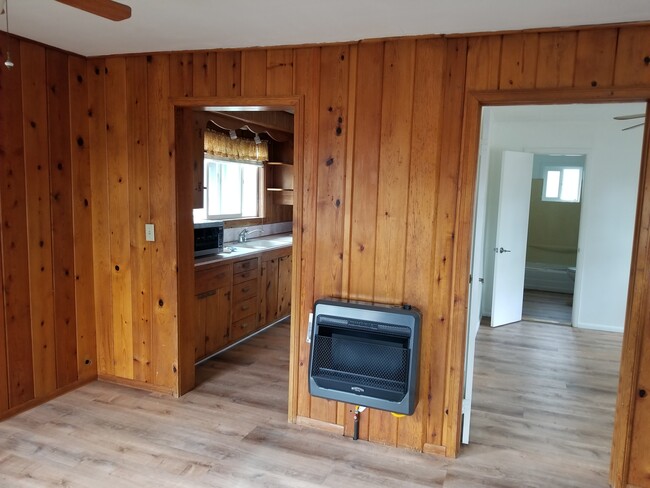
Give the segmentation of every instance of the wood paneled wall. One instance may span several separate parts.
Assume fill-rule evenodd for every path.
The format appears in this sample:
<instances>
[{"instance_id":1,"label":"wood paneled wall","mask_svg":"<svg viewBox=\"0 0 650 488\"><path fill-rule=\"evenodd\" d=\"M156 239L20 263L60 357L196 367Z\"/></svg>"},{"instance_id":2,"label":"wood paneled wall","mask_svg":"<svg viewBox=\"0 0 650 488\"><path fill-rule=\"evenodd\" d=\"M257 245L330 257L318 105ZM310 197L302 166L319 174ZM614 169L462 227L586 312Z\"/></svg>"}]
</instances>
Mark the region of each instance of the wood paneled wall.
<instances>
[{"instance_id":1,"label":"wood paneled wall","mask_svg":"<svg viewBox=\"0 0 650 488\"><path fill-rule=\"evenodd\" d=\"M0 69L0 212L1 216L0 239L2 294L0 302L0 419L96 377L96 353L91 208L89 137L88 133L86 59L26 41L13 39L9 46L15 65L13 70Z\"/></svg>"},{"instance_id":2,"label":"wood paneled wall","mask_svg":"<svg viewBox=\"0 0 650 488\"><path fill-rule=\"evenodd\" d=\"M298 339L292 362L292 402L297 416L337 424L351 433L351 406L309 397L307 387L308 347L305 343L307 316L316 298L333 295L395 303L410 302L424 313L419 407L413 416L399 419L374 409L363 414L359 437L391 445L455 455L462 363L467 280L475 172L471 137L477 109L466 101L474 90L516 90L619 88L650 89L650 26L626 26L578 30L514 33L452 38L412 38L312 47L188 52L81 59L23 41L12 46L18 70L0 72L0 138L2 162L1 182L3 311L0 315L0 352L0 412L94 374L94 328L87 326L95 317L99 376L174 393L180 392L179 353L191 336L179 330L178 267L181 245L177 241L177 202L178 174L172 99L180 97L254 97L296 95L302 98L302 139L298 225L301 258L294 266L300 277L300 296L294 298L294 322ZM643 487L650 471L644 431L650 409L641 399L634 410L630 482ZM636 319L647 321L645 289L633 283ZM650 370L646 345L639 352L642 369L632 388L643 387ZM144 242L144 222L156 225L156 243ZM648 262L647 247L640 241L635 254ZM643 265L635 276L647 281Z\"/></svg>"}]
</instances>

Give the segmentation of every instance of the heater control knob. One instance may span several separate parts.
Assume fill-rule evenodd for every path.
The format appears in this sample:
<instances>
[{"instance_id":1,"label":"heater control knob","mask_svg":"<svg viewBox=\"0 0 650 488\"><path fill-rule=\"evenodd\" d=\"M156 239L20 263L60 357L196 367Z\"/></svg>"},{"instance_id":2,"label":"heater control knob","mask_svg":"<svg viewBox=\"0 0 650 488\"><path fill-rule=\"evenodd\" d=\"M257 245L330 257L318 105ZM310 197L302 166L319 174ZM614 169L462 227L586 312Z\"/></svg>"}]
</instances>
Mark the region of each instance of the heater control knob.
<instances>
[{"instance_id":1,"label":"heater control knob","mask_svg":"<svg viewBox=\"0 0 650 488\"><path fill-rule=\"evenodd\" d=\"M411 310L412 308L413 307L409 304L403 304L402 307L404 310Z\"/></svg>"}]
</instances>

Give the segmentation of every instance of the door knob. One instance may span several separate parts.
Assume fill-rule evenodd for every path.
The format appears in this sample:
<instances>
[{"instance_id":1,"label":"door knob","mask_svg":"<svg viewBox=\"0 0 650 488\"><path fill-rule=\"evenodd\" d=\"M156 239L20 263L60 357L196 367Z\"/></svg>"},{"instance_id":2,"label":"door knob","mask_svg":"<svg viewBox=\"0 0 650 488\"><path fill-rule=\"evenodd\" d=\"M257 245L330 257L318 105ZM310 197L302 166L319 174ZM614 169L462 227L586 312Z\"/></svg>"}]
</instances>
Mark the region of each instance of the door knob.
<instances>
[{"instance_id":1,"label":"door knob","mask_svg":"<svg viewBox=\"0 0 650 488\"><path fill-rule=\"evenodd\" d=\"M508 253L512 251L505 249L502 247L499 248L499 252L500 254L503 253Z\"/></svg>"}]
</instances>

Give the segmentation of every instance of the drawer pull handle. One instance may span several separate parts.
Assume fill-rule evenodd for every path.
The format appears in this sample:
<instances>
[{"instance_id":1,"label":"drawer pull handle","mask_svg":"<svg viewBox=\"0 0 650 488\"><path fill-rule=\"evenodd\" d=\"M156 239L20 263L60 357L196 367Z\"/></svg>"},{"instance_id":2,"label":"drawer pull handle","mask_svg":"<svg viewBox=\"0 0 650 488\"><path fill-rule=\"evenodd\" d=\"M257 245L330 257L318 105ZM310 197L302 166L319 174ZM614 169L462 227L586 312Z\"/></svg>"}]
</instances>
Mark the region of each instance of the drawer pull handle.
<instances>
[{"instance_id":1,"label":"drawer pull handle","mask_svg":"<svg viewBox=\"0 0 650 488\"><path fill-rule=\"evenodd\" d=\"M196 297L199 299L207 298L208 297L216 294L216 290L211 290L197 295Z\"/></svg>"},{"instance_id":2,"label":"drawer pull handle","mask_svg":"<svg viewBox=\"0 0 650 488\"><path fill-rule=\"evenodd\" d=\"M249 291L251 289L247 287L242 289L242 293L245 293Z\"/></svg>"},{"instance_id":3,"label":"drawer pull handle","mask_svg":"<svg viewBox=\"0 0 650 488\"><path fill-rule=\"evenodd\" d=\"M248 305L242 305L241 308L242 311L247 310L251 307Z\"/></svg>"}]
</instances>

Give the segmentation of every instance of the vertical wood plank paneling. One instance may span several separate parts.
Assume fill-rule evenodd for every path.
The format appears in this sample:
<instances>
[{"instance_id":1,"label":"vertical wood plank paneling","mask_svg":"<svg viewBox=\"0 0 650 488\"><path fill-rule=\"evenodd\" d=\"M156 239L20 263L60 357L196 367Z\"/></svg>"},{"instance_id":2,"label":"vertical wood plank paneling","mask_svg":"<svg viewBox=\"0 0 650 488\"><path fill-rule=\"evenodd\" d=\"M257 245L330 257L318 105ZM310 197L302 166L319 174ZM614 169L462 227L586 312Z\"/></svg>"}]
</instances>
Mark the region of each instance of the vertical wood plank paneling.
<instances>
[{"instance_id":1,"label":"vertical wood plank paneling","mask_svg":"<svg viewBox=\"0 0 650 488\"><path fill-rule=\"evenodd\" d=\"M267 58L267 50L247 50L242 52L241 57L241 94L244 96L262 96L266 94Z\"/></svg>"},{"instance_id":2,"label":"vertical wood plank paneling","mask_svg":"<svg viewBox=\"0 0 650 488\"><path fill-rule=\"evenodd\" d=\"M8 367L7 362L6 334L4 300L0 301L0 415L7 411L9 407ZM0 276L4 276L2 264L2 260L0 260ZM0 128L2 126L1 117L0 118Z\"/></svg>"},{"instance_id":3,"label":"vertical wood plank paneling","mask_svg":"<svg viewBox=\"0 0 650 488\"><path fill-rule=\"evenodd\" d=\"M87 77L89 85L89 116L91 171L91 192L93 199L92 209L93 267L95 302L95 317L97 341L98 373L108 375L114 375L115 369L113 339L113 299L110 243L109 174L108 170L105 91L106 87L106 69L105 60L96 59L89 62L87 68Z\"/></svg>"},{"instance_id":4,"label":"vertical wood plank paneling","mask_svg":"<svg viewBox=\"0 0 650 488\"><path fill-rule=\"evenodd\" d=\"M347 124L347 100L349 65L349 46L329 46L321 49L319 120L319 133L317 167L317 228L321 229L328 228L328 233L316 232L315 254L318 258L316 264L314 279L314 298L333 296L340 296L342 285L341 279L342 274L343 239L345 176L345 159ZM311 417L315 419L335 423L337 419L336 402L315 398L311 400Z\"/></svg>"},{"instance_id":5,"label":"vertical wood plank paneling","mask_svg":"<svg viewBox=\"0 0 650 488\"><path fill-rule=\"evenodd\" d=\"M193 96L214 96L216 93L216 56L214 52L199 52L193 54Z\"/></svg>"},{"instance_id":6,"label":"vertical wood plank paneling","mask_svg":"<svg viewBox=\"0 0 650 488\"><path fill-rule=\"evenodd\" d=\"M86 77L86 59L69 56L69 91L71 103L70 119L71 157L74 239L75 294L77 335L76 340L78 377L83 381L97 376L97 356L94 293L91 189L88 106L88 85Z\"/></svg>"},{"instance_id":7,"label":"vertical wood plank paneling","mask_svg":"<svg viewBox=\"0 0 650 488\"><path fill-rule=\"evenodd\" d=\"M650 43L650 26L635 26L633 27L624 27L620 28L619 32L615 66L614 85L619 86L631 86L646 85L650 84L650 52L647 47Z\"/></svg>"},{"instance_id":8,"label":"vertical wood plank paneling","mask_svg":"<svg viewBox=\"0 0 650 488\"><path fill-rule=\"evenodd\" d=\"M73 216L72 205L72 179L70 133L70 106L67 61L68 55L60 51L48 49L46 53L48 94L47 98L49 138L51 209L54 286L57 386L61 387L76 381L78 377L76 338L76 319Z\"/></svg>"},{"instance_id":9,"label":"vertical wood plank paneling","mask_svg":"<svg viewBox=\"0 0 650 488\"><path fill-rule=\"evenodd\" d=\"M189 97L193 95L193 54L184 52L182 53L170 53L170 93L176 97Z\"/></svg>"},{"instance_id":10,"label":"vertical wood plank paneling","mask_svg":"<svg viewBox=\"0 0 650 488\"><path fill-rule=\"evenodd\" d=\"M54 301L50 204L50 191L47 98L46 66L45 48L31 43L22 42L21 47L21 68L23 80L23 131L25 139L25 169L26 179L29 183L29 196L26 201L27 207L29 265L33 365L34 369L34 394L37 399L57 390L56 367L56 346L54 316Z\"/></svg>"},{"instance_id":11,"label":"vertical wood plank paneling","mask_svg":"<svg viewBox=\"0 0 650 488\"><path fill-rule=\"evenodd\" d=\"M436 339L440 343L446 343L449 337L451 297L450 292L453 275L453 257L460 147L463 107L467 44L467 39L454 39L448 41L446 69L445 73L446 81L443 109L443 118L445 122L441 135L441 153L436 220L436 241L434 258L433 287L433 296L430 308L435 311L434 322L438 324L435 329ZM439 412L430 412L427 442L434 444L442 444L438 438L439 432L435 430L443 416L443 432L442 445L446 445L445 429L449 422L445 407ZM433 376L430 389L438 391L440 384L433 384ZM445 398L445 405L457 399Z\"/></svg>"},{"instance_id":12,"label":"vertical wood plank paneling","mask_svg":"<svg viewBox=\"0 0 650 488\"><path fill-rule=\"evenodd\" d=\"M380 140L376 135L381 133L384 53L384 43L380 42L363 43L359 46L358 55L355 133L355 141L353 154L354 168L351 205L352 209L349 293L350 298L372 300L374 288L376 237L377 195L379 164Z\"/></svg>"},{"instance_id":13,"label":"vertical wood plank paneling","mask_svg":"<svg viewBox=\"0 0 650 488\"><path fill-rule=\"evenodd\" d=\"M399 303L403 301L406 246L405 236L406 232L410 169L414 71L416 42L412 40L400 40L385 43L381 128L381 139L378 184L376 226L376 241L382 244L377 246L375 256L374 300L381 303ZM397 419L388 412L372 409L369 413L369 439L374 442L395 445L397 441Z\"/></svg>"},{"instance_id":14,"label":"vertical wood plank paneling","mask_svg":"<svg viewBox=\"0 0 650 488\"><path fill-rule=\"evenodd\" d=\"M109 189L110 233L110 247L111 277L113 297L113 349L116 377L133 378L133 321L130 246L129 231L130 207L129 182L129 166L127 140L128 134L126 92L126 65L125 58L115 57L106 60L106 140Z\"/></svg>"},{"instance_id":15,"label":"vertical wood plank paneling","mask_svg":"<svg viewBox=\"0 0 650 488\"><path fill-rule=\"evenodd\" d=\"M420 348L420 383L418 407L413 415L399 419L397 445L419 450L424 443L427 413L442 410L443 382L435 380L436 390L432 389L430 377L440 378L444 375L438 371L432 371L432 362L439 367L445 363L437 364L436 355L444 356L443 345L438 345L434 331L434 311L431 306L433 256L431 243L435 240L433 216L437 205L437 187L440 168L440 138L443 122L441 118L442 112L444 88L443 84L446 49L446 40L418 40L416 50L411 149L411 164L409 182L409 197L406 234L406 253L404 301L420 309L422 314L421 343L428 346ZM487 49L493 48L492 43L487 42Z\"/></svg>"},{"instance_id":16,"label":"vertical wood plank paneling","mask_svg":"<svg viewBox=\"0 0 650 488\"><path fill-rule=\"evenodd\" d=\"M353 299L372 300L374 284L376 238L377 192L379 161L379 141L376 135L380 133L382 100L384 49L384 42L373 42L359 44L357 56L357 77L355 101L354 142L352 157L354 168L351 185L350 246L348 261L349 276L348 285L348 296ZM365 413L359 417L359 439L368 440L369 413ZM353 414L348 414L345 423L345 435L353 436ZM348 411L355 406L348 406Z\"/></svg>"},{"instance_id":17,"label":"vertical wood plank paneling","mask_svg":"<svg viewBox=\"0 0 650 488\"><path fill-rule=\"evenodd\" d=\"M538 60L537 65L536 88L542 88L568 87L573 86L576 55L577 35L576 31L565 31L559 32L540 33L539 38Z\"/></svg>"},{"instance_id":18,"label":"vertical wood plank paneling","mask_svg":"<svg viewBox=\"0 0 650 488\"><path fill-rule=\"evenodd\" d=\"M195 295L194 252L194 240L186 238L193 235L192 193L194 193L192 184L193 176L191 155L195 150L193 146L195 113L188 109L177 108L174 113L176 150L175 157L175 174L177 181L177 196L176 207L178 258L177 290L184 290L178 294L177 318L178 330L178 362L179 374L177 387L179 394L184 394L195 387L195 360L197 353L205 353L206 339L206 301L214 302L213 298L196 300ZM224 330L228 332L229 311L225 318L226 326ZM203 310L198 311L194 305L200 301ZM202 328L198 335L194 332L202 324ZM194 347L199 338L201 342L195 351ZM225 310L230 310L229 300ZM203 313L203 318L197 315Z\"/></svg>"},{"instance_id":19,"label":"vertical wood plank paneling","mask_svg":"<svg viewBox=\"0 0 650 488\"><path fill-rule=\"evenodd\" d=\"M534 88L537 72L537 66L539 39L539 34L535 33L508 34L503 36L500 81L499 89L507 89L512 88L521 89Z\"/></svg>"},{"instance_id":20,"label":"vertical wood plank paneling","mask_svg":"<svg viewBox=\"0 0 650 488\"><path fill-rule=\"evenodd\" d=\"M168 55L156 55L149 58L147 73L148 113L149 181L151 222L155 224L156 240L152 249L152 288L153 311L152 316L152 351L153 379L154 384L175 390L177 386L178 358L177 289L176 203L175 154L174 150L173 107L169 101L169 74L170 68Z\"/></svg>"},{"instance_id":21,"label":"vertical wood plank paneling","mask_svg":"<svg viewBox=\"0 0 650 488\"><path fill-rule=\"evenodd\" d=\"M578 31L574 81L574 87L599 87L611 85L613 81L614 67L616 56L616 47L618 35L618 29L610 29L586 30Z\"/></svg>"},{"instance_id":22,"label":"vertical wood plank paneling","mask_svg":"<svg viewBox=\"0 0 650 488\"><path fill-rule=\"evenodd\" d=\"M267 53L267 80L266 95L273 96L292 95L293 91L293 49L270 49Z\"/></svg>"},{"instance_id":23,"label":"vertical wood plank paneling","mask_svg":"<svg viewBox=\"0 0 650 488\"><path fill-rule=\"evenodd\" d=\"M296 50L295 56L294 85L295 93L305 95L303 138L304 153L302 160L296 163L302 164L302 191L298 197L301 205L296 205L296 211L301 211L300 261L295 267L300 271L302 288L299 298L300 316L292 318L300 329L298 344L298 384L295 389L297 400L297 415L309 418L311 398L308 391L309 344L306 343L308 315L312 309L314 296L314 285L316 226L316 215L318 143L319 137L318 125L319 121L318 112L320 104L319 96L320 78L320 48L303 48Z\"/></svg>"},{"instance_id":24,"label":"vertical wood plank paneling","mask_svg":"<svg viewBox=\"0 0 650 488\"><path fill-rule=\"evenodd\" d=\"M150 221L149 203L150 199L149 188L149 166L147 141L148 135L148 119L142 115L148 104L147 93L147 62L145 57L128 57L126 62L127 110L127 142L129 166L128 170L129 214L129 230L131 237L130 253L133 320L132 324L133 344L133 379L144 382L151 382L151 312L152 305L151 294L151 256L150 243L145 240L144 226Z\"/></svg>"},{"instance_id":25,"label":"vertical wood plank paneling","mask_svg":"<svg viewBox=\"0 0 650 488\"><path fill-rule=\"evenodd\" d=\"M0 152L3 156L3 164L0 170L0 207L2 214L2 252L5 257L3 265L4 302L9 394L9 406L14 407L34 398L33 361L31 339L31 334L27 227L26 218L25 172L23 160L23 152L24 144L22 124L14 122L22 119L22 80L20 68L11 71L3 70L0 76L0 105L2 113L0 120ZM19 41L13 39L8 43L16 66L21 66Z\"/></svg>"},{"instance_id":26,"label":"vertical wood plank paneling","mask_svg":"<svg viewBox=\"0 0 650 488\"><path fill-rule=\"evenodd\" d=\"M218 73L216 90L219 97L239 96L241 93L241 51L221 51L216 54L217 71Z\"/></svg>"}]
</instances>

